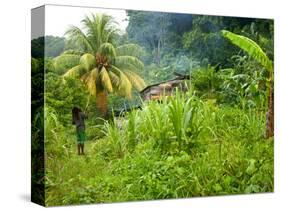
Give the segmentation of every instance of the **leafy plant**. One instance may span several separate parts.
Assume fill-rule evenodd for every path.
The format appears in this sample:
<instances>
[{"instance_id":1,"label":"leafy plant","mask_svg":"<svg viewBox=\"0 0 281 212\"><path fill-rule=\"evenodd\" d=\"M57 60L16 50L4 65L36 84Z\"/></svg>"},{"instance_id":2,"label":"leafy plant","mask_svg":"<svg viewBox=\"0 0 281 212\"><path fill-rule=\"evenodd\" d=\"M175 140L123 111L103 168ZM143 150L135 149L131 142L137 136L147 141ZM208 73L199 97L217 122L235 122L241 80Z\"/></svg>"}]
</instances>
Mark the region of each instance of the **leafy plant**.
<instances>
[{"instance_id":1,"label":"leafy plant","mask_svg":"<svg viewBox=\"0 0 281 212\"><path fill-rule=\"evenodd\" d=\"M230 40L231 42L241 48L245 51L252 57L265 67L268 72L269 77L268 78L268 111L266 127L266 137L268 138L273 136L274 130L274 112L273 107L274 103L273 94L273 64L272 62L267 56L258 44L252 40L244 36L235 34L226 30L222 30L222 32L223 36Z\"/></svg>"},{"instance_id":2,"label":"leafy plant","mask_svg":"<svg viewBox=\"0 0 281 212\"><path fill-rule=\"evenodd\" d=\"M218 96L216 96L220 88L221 83L220 72L216 71L215 67L209 65L206 67L201 67L192 71L191 73L192 79L192 83L200 96L205 98L212 99L216 98Z\"/></svg>"}]
</instances>

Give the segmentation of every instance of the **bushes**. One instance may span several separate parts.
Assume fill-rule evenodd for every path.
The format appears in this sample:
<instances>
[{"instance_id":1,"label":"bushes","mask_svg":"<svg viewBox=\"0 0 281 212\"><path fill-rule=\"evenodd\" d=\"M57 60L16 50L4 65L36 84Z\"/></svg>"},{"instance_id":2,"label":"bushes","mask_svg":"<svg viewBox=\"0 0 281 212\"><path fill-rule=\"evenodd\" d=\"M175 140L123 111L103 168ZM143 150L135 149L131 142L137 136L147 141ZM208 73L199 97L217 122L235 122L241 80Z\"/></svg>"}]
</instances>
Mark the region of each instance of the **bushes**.
<instances>
[{"instance_id":1,"label":"bushes","mask_svg":"<svg viewBox=\"0 0 281 212\"><path fill-rule=\"evenodd\" d=\"M273 157L273 146L262 138L263 134L264 119L259 118L264 115L253 110L246 112L236 108L226 107L219 107L209 102L204 102L192 95L187 96L177 95L173 98L164 100L162 104L151 102L146 105L143 110L129 115L135 121L133 126L137 131L137 140L134 152L126 152L125 161L130 157L128 164L135 169L118 170L121 176L132 176L128 183L134 187L139 187L139 193L145 192L147 196L138 198L140 199L181 197L192 196L265 191L270 191L274 188L268 185L272 185ZM264 176L266 182L262 183L253 179L262 177L258 175ZM127 126L121 129L122 133L133 132ZM130 139L123 139L123 143L130 142ZM135 181L142 178L141 185ZM268 170L265 172L259 172L264 168ZM266 150L266 157L262 156ZM147 150L153 146L153 150Z\"/></svg>"},{"instance_id":2,"label":"bushes","mask_svg":"<svg viewBox=\"0 0 281 212\"><path fill-rule=\"evenodd\" d=\"M236 65L232 68L222 69L208 65L209 66L197 68L192 71L192 83L197 95L202 99L212 99L220 104L229 105L233 107L239 107L243 109L256 108L263 110L266 106L266 73L264 69L258 64L254 61L245 56L244 57L237 55L231 58Z\"/></svg>"}]
</instances>

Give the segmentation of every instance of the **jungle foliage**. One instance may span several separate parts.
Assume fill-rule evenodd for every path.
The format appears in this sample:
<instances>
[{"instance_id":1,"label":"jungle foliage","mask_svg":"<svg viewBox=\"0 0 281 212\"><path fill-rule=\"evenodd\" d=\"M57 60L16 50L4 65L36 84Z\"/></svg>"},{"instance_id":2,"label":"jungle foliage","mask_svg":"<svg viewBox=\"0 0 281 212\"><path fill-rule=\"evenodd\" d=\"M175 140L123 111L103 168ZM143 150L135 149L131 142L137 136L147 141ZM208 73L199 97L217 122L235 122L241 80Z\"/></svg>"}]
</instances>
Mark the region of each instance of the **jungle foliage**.
<instances>
[{"instance_id":1,"label":"jungle foliage","mask_svg":"<svg viewBox=\"0 0 281 212\"><path fill-rule=\"evenodd\" d=\"M256 110L244 110L228 106L218 106L212 101L203 101L192 93L184 95L177 93L175 97L165 99L163 103L150 102L145 103L143 111L136 110L131 112L124 118L117 118L112 121L95 127L101 132L100 136L87 144L87 156L80 158L76 155L76 150L74 133L60 123L55 110L47 109L48 124L46 146L48 153L46 190L47 188L47 205L55 205L143 200L231 194L252 193L273 191L273 143L263 138L262 130L265 123L264 114ZM87 131L88 135L95 128L89 127Z\"/></svg>"},{"instance_id":2,"label":"jungle foliage","mask_svg":"<svg viewBox=\"0 0 281 212\"><path fill-rule=\"evenodd\" d=\"M64 38L48 36L48 40L41 38L32 41L32 106L33 134L33 154L42 153L42 125L45 120L46 128L45 132L46 174L44 180L46 191L46 206L72 204L112 202L234 194L266 192L272 192L274 188L274 143L273 136L267 136L267 125L273 90L273 20L210 16L134 11L127 11L129 23L125 34L120 33L112 17L102 14L85 17L82 21L83 28L73 26L68 29ZM191 76L186 93L177 88L172 95L165 97L159 101L143 101L139 94L145 86L176 78L174 72ZM89 113L86 123L87 141L85 145L86 156L78 156L76 152L76 129L71 123L71 110L74 105ZM45 46L49 53L43 57L39 50ZM125 111L118 116L113 113L117 110ZM45 73L45 94L42 78ZM40 106L45 99L44 112Z\"/></svg>"}]
</instances>

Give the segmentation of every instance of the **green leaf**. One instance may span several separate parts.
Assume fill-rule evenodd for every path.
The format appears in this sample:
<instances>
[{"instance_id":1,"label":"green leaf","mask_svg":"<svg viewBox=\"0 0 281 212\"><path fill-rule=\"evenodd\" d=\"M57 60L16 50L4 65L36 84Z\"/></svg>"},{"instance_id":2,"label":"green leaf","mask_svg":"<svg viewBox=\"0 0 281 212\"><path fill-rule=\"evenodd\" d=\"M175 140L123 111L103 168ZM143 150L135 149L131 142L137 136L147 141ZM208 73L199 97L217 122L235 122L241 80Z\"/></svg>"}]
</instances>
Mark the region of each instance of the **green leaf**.
<instances>
[{"instance_id":1,"label":"green leaf","mask_svg":"<svg viewBox=\"0 0 281 212\"><path fill-rule=\"evenodd\" d=\"M106 90L111 93L113 92L113 90L110 77L109 76L107 71L103 66L100 72L100 78L103 85Z\"/></svg>"},{"instance_id":2,"label":"green leaf","mask_svg":"<svg viewBox=\"0 0 281 212\"><path fill-rule=\"evenodd\" d=\"M144 54L144 51L142 47L136 44L129 43L131 44L126 44L119 46L116 48L116 52L118 56L124 56L128 55L133 56L138 58Z\"/></svg>"},{"instance_id":3,"label":"green leaf","mask_svg":"<svg viewBox=\"0 0 281 212\"><path fill-rule=\"evenodd\" d=\"M75 66L66 72L63 76L63 78L70 77L76 77L80 76L80 72L82 68L80 67L82 66L79 65Z\"/></svg>"},{"instance_id":4,"label":"green leaf","mask_svg":"<svg viewBox=\"0 0 281 212\"><path fill-rule=\"evenodd\" d=\"M255 165L256 161L255 159L250 159L249 161L249 165L246 170L246 172L248 175L252 175L257 169Z\"/></svg>"},{"instance_id":5,"label":"green leaf","mask_svg":"<svg viewBox=\"0 0 281 212\"><path fill-rule=\"evenodd\" d=\"M115 92L120 95L123 96L128 97L126 98L131 98L131 95L132 85L129 79L128 78L121 70L114 66L112 66L111 70L115 75L119 77L119 83L120 81L118 88Z\"/></svg>"},{"instance_id":6,"label":"green leaf","mask_svg":"<svg viewBox=\"0 0 281 212\"><path fill-rule=\"evenodd\" d=\"M100 52L100 54L105 56L111 59L114 59L116 56L116 52L114 46L110 43L103 43L100 47L98 51L99 54Z\"/></svg>"},{"instance_id":7,"label":"green leaf","mask_svg":"<svg viewBox=\"0 0 281 212\"><path fill-rule=\"evenodd\" d=\"M67 42L71 45L75 47L81 48L85 51L94 51L95 49L92 44L87 35L78 27L74 26L70 26L68 30L67 30L65 34L67 38Z\"/></svg>"},{"instance_id":8,"label":"green leaf","mask_svg":"<svg viewBox=\"0 0 281 212\"><path fill-rule=\"evenodd\" d=\"M130 81L134 88L139 91L143 90L146 86L146 84L142 78L137 74L132 71L127 70L123 70L123 72L127 77Z\"/></svg>"},{"instance_id":9,"label":"green leaf","mask_svg":"<svg viewBox=\"0 0 281 212\"><path fill-rule=\"evenodd\" d=\"M270 72L274 71L273 70L273 67L272 62L258 44L249 38L246 37L241 35L236 34L226 30L221 30L222 34L225 38L229 39L232 43L236 45L242 49L246 52L258 62L262 65Z\"/></svg>"},{"instance_id":10,"label":"green leaf","mask_svg":"<svg viewBox=\"0 0 281 212\"><path fill-rule=\"evenodd\" d=\"M138 58L131 56L125 55L127 56L123 55L125 56L117 56L115 60L115 66L117 66L119 68L127 68L129 64L130 65L134 66L135 68L139 70L143 70L144 66L144 65Z\"/></svg>"},{"instance_id":11,"label":"green leaf","mask_svg":"<svg viewBox=\"0 0 281 212\"><path fill-rule=\"evenodd\" d=\"M95 67L96 63L95 58L92 54L88 53L87 53L83 55L82 56L80 59L80 63L82 67L88 71L93 69Z\"/></svg>"},{"instance_id":12,"label":"green leaf","mask_svg":"<svg viewBox=\"0 0 281 212\"><path fill-rule=\"evenodd\" d=\"M222 186L220 184L216 183L213 187L213 189L217 192L223 191L221 190L223 189Z\"/></svg>"},{"instance_id":13,"label":"green leaf","mask_svg":"<svg viewBox=\"0 0 281 212\"><path fill-rule=\"evenodd\" d=\"M96 96L97 89L96 86L96 80L98 76L98 69L96 68L92 70L93 71L88 72L83 75L82 74L81 80L84 82L87 89L90 93L92 96Z\"/></svg>"},{"instance_id":14,"label":"green leaf","mask_svg":"<svg viewBox=\"0 0 281 212\"><path fill-rule=\"evenodd\" d=\"M247 188L245 189L245 193L256 193L260 192L260 187L257 185L251 185L247 186Z\"/></svg>"},{"instance_id":15,"label":"green leaf","mask_svg":"<svg viewBox=\"0 0 281 212\"><path fill-rule=\"evenodd\" d=\"M55 58L54 59L54 67L56 72L62 74L60 73L65 73L66 70L68 70L73 67L78 65L79 64L80 56L75 54L64 54L64 53L59 56Z\"/></svg>"}]
</instances>

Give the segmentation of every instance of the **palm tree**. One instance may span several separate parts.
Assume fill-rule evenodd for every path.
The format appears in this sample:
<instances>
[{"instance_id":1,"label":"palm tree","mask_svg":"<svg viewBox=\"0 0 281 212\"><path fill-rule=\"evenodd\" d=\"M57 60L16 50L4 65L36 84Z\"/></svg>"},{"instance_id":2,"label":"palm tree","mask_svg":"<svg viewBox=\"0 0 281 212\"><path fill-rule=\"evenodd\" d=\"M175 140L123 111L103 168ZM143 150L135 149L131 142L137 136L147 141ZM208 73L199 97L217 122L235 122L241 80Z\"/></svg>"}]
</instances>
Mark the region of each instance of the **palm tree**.
<instances>
[{"instance_id":1,"label":"palm tree","mask_svg":"<svg viewBox=\"0 0 281 212\"><path fill-rule=\"evenodd\" d=\"M236 45L242 49L246 52L258 62L267 70L268 74L268 86L267 84L268 92L268 109L266 121L266 138L272 137L274 134L274 96L273 85L274 79L273 66L273 62L269 59L265 53L257 43L250 39L244 36L235 34L226 30L222 30L222 32L223 36L230 40L232 43Z\"/></svg>"},{"instance_id":2,"label":"palm tree","mask_svg":"<svg viewBox=\"0 0 281 212\"><path fill-rule=\"evenodd\" d=\"M56 68L65 67L69 69L64 73L63 77L78 77L83 81L90 94L96 97L96 105L98 110L104 118L107 111L107 97L108 93L112 93L129 98L131 98L132 87L140 91L145 87L145 82L136 72L142 70L144 66L139 58L142 51L141 47L135 44L126 44L116 47L114 41L117 34L117 29L114 21L112 17L104 14L90 15L92 16L87 16L81 21L83 28L81 29L75 26L71 26L66 32L67 42L76 49L66 51L55 59L54 67Z\"/></svg>"}]
</instances>

